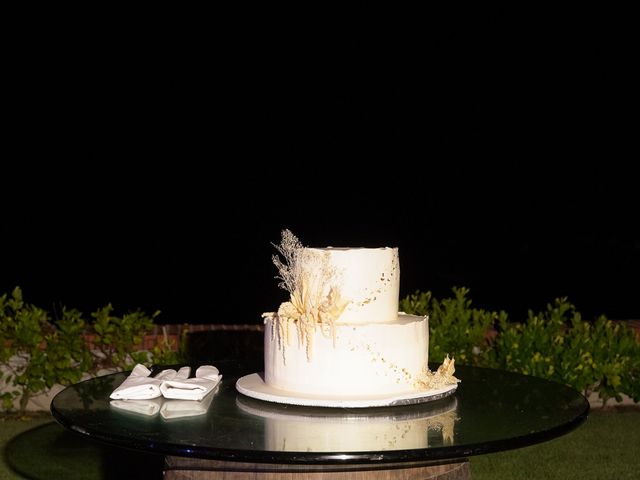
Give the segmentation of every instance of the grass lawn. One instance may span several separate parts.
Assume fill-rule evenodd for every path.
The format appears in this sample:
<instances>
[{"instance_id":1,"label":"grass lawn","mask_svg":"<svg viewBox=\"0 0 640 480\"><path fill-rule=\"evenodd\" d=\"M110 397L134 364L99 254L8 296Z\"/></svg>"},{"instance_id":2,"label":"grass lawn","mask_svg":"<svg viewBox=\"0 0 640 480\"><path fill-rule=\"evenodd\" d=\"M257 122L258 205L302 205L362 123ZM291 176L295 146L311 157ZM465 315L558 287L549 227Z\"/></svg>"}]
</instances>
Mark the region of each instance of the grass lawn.
<instances>
[{"instance_id":1,"label":"grass lawn","mask_svg":"<svg viewBox=\"0 0 640 480\"><path fill-rule=\"evenodd\" d=\"M528 480L545 479L571 480L610 479L636 479L640 470L640 409L621 412L592 412L586 422L571 433L548 442L525 448L471 458L472 480L495 480L524 478ZM27 421L0 417L0 480L43 479L86 480L136 478L141 480L162 478L162 457L106 447L89 441L62 428L47 415L41 415Z\"/></svg>"},{"instance_id":2,"label":"grass lawn","mask_svg":"<svg viewBox=\"0 0 640 480\"><path fill-rule=\"evenodd\" d=\"M625 412L614 412L592 411L585 423L568 434L547 442L524 448L482 456L471 457L471 468L473 480L526 478L527 480L542 479L554 480L639 479L640 469L640 410L630 410Z\"/></svg>"}]
</instances>

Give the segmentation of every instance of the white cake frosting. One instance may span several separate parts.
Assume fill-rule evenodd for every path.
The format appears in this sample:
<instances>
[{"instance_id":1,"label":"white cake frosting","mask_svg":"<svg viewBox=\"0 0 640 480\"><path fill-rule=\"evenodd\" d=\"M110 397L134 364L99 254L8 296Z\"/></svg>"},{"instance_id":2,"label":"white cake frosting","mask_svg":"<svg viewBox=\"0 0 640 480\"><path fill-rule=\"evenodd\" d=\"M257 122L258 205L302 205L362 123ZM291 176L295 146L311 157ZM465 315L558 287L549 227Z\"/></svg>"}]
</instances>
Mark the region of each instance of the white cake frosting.
<instances>
[{"instance_id":1,"label":"white cake frosting","mask_svg":"<svg viewBox=\"0 0 640 480\"><path fill-rule=\"evenodd\" d=\"M453 376L453 361L434 376L428 369L429 326L427 317L398 313L400 270L398 248L304 248L292 233L284 230L282 243L277 248L285 262L274 256L274 262L280 273L281 286L290 292L290 300L281 304L277 312L265 313L264 360L264 378L267 385L275 389L309 395L358 396L382 396L422 390L458 381Z\"/></svg>"},{"instance_id":2,"label":"white cake frosting","mask_svg":"<svg viewBox=\"0 0 640 480\"><path fill-rule=\"evenodd\" d=\"M300 257L301 270L311 294L320 299L326 298L333 287L347 305L335 322L359 324L395 322L398 312L400 269L397 248L330 248L305 248Z\"/></svg>"},{"instance_id":3,"label":"white cake frosting","mask_svg":"<svg viewBox=\"0 0 640 480\"><path fill-rule=\"evenodd\" d=\"M428 319L424 317L396 314L396 321L385 323L353 324L336 323L334 337L317 328L313 333L311 339L307 338L304 345L295 334L283 335L274 318L267 318L265 330L265 380L267 384L277 389L299 393L349 396L368 395L386 395L410 391L421 377L428 361ZM306 344L310 339L313 351L312 357L308 358ZM295 325L285 324L284 328L295 329ZM287 338L292 339L289 344L285 343Z\"/></svg>"}]
</instances>

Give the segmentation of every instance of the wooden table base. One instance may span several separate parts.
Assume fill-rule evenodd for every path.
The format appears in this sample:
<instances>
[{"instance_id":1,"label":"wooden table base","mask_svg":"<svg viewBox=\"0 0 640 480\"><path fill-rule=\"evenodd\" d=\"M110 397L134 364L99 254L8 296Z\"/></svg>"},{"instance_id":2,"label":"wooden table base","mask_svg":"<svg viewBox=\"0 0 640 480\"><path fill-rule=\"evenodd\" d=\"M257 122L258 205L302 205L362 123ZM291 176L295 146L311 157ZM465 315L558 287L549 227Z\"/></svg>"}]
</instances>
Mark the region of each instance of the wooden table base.
<instances>
[{"instance_id":1,"label":"wooden table base","mask_svg":"<svg viewBox=\"0 0 640 480\"><path fill-rule=\"evenodd\" d=\"M295 480L451 480L467 480L471 478L468 460L464 459L451 463L417 462L358 465L311 465L248 463L208 460L173 456L166 456L165 462L164 480L171 480Z\"/></svg>"}]
</instances>

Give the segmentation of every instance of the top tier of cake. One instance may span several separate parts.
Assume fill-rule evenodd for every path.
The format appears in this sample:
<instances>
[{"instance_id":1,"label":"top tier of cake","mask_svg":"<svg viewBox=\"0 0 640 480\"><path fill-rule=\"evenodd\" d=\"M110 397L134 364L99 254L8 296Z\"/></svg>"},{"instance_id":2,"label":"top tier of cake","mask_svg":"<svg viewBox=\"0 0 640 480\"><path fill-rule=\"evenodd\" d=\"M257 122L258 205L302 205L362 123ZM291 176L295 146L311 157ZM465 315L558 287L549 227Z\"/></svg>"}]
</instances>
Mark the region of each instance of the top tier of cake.
<instances>
[{"instance_id":1,"label":"top tier of cake","mask_svg":"<svg viewBox=\"0 0 640 480\"><path fill-rule=\"evenodd\" d=\"M345 306L335 323L344 324L384 323L397 321L398 313L400 268L397 248L330 248L305 248L299 259L301 271L307 293L311 298L328 299Z\"/></svg>"}]
</instances>

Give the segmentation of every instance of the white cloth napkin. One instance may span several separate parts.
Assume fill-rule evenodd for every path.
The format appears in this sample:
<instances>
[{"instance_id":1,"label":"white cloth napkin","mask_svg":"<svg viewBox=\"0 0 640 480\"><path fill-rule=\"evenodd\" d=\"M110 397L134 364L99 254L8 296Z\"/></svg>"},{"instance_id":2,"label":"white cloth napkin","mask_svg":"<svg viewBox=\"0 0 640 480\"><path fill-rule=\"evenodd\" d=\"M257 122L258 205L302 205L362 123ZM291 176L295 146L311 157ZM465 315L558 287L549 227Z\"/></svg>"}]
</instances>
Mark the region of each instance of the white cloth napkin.
<instances>
[{"instance_id":1,"label":"white cloth napkin","mask_svg":"<svg viewBox=\"0 0 640 480\"><path fill-rule=\"evenodd\" d=\"M202 415L206 413L219 387L217 387L203 397L202 401L169 399L165 399L160 409L161 416L166 420Z\"/></svg>"},{"instance_id":2,"label":"white cloth napkin","mask_svg":"<svg viewBox=\"0 0 640 480\"><path fill-rule=\"evenodd\" d=\"M118 400L146 400L159 397L162 393L160 389L162 382L169 379L178 378L184 379L188 378L190 370L189 367L182 367L178 373L172 369L167 369L160 372L154 377L150 377L151 371L142 364L137 364L134 368L129 376L124 380L122 384L111 393L110 398Z\"/></svg>"},{"instance_id":3,"label":"white cloth napkin","mask_svg":"<svg viewBox=\"0 0 640 480\"><path fill-rule=\"evenodd\" d=\"M216 367L209 365L199 366L196 372L195 378L180 379L180 378L166 380L160 385L160 389L163 396L168 399L193 400L201 400L218 385L222 377Z\"/></svg>"},{"instance_id":4,"label":"white cloth napkin","mask_svg":"<svg viewBox=\"0 0 640 480\"><path fill-rule=\"evenodd\" d=\"M110 403L113 407L135 413L150 416L156 415L161 409L164 399L159 398L144 400L145 399L136 400L111 400Z\"/></svg>"}]
</instances>

